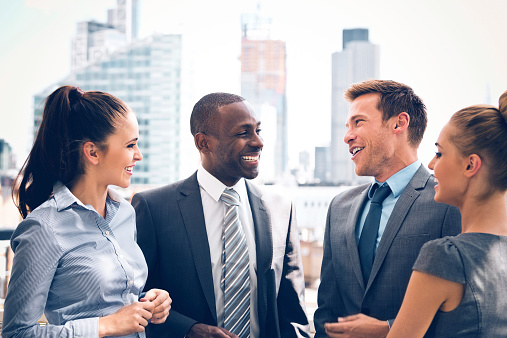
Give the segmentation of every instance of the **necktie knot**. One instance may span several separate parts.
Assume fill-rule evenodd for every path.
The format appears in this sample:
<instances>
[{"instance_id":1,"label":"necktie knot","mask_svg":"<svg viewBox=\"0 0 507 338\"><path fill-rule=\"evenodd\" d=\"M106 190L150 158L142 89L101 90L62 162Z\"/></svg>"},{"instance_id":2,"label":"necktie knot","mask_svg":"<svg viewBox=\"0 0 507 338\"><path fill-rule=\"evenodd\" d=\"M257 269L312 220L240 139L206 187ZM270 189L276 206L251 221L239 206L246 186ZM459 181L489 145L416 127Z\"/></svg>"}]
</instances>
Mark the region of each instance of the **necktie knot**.
<instances>
[{"instance_id":1,"label":"necktie knot","mask_svg":"<svg viewBox=\"0 0 507 338\"><path fill-rule=\"evenodd\" d=\"M383 202L391 192L389 185L385 184L385 185L378 187L374 192L371 203L375 203L382 204Z\"/></svg>"},{"instance_id":2,"label":"necktie knot","mask_svg":"<svg viewBox=\"0 0 507 338\"><path fill-rule=\"evenodd\" d=\"M225 189L220 198L222 201L229 205L233 205L238 206L239 204L239 194L233 189Z\"/></svg>"}]
</instances>

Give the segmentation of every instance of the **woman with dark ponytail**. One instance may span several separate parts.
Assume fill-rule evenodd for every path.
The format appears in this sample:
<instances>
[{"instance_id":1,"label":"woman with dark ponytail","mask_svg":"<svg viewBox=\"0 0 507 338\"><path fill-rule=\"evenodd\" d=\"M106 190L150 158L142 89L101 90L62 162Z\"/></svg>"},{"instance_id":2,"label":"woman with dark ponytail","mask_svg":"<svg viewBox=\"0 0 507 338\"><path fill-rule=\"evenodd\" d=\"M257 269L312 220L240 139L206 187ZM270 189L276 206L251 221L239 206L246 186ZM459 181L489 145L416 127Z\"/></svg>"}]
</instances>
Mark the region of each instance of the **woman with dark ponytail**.
<instances>
[{"instance_id":1,"label":"woman with dark ponytail","mask_svg":"<svg viewBox=\"0 0 507 338\"><path fill-rule=\"evenodd\" d=\"M426 331L430 337L507 337L507 297L504 292L507 285L507 208L506 203L507 181L507 91L500 96L498 107L486 105L476 105L465 108L455 113L443 128L436 143L437 153L429 165L438 181L434 198L438 202L450 204L459 208L462 216L462 233L454 237L446 237L428 242L422 247L407 289L403 303L388 337L423 337Z\"/></svg>"},{"instance_id":2,"label":"woman with dark ponytail","mask_svg":"<svg viewBox=\"0 0 507 338\"><path fill-rule=\"evenodd\" d=\"M137 144L139 134L137 120L127 105L119 99L107 93L96 91L84 92L77 87L63 86L54 91L46 100L42 120L32 149L14 184L13 197L24 220L17 227L11 239L11 246L15 254L11 278L4 307L3 337L96 337L113 336L144 337L144 329L149 321L154 324L164 323L169 313L171 299L166 291L157 289L142 293L147 276L147 266L142 253L135 241L135 214L130 204L108 186L128 187L135 163L143 158ZM41 327L37 321L44 312L49 324Z\"/></svg>"}]
</instances>

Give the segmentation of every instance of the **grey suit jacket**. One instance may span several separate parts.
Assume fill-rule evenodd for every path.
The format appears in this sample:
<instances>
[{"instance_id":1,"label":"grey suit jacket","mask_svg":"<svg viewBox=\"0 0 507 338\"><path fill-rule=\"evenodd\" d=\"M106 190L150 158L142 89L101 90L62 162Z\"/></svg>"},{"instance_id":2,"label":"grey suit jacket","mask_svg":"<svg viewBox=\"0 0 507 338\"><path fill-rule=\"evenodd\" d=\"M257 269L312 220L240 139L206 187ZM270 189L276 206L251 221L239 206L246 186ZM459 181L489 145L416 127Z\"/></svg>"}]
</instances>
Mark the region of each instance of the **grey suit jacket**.
<instances>
[{"instance_id":1,"label":"grey suit jacket","mask_svg":"<svg viewBox=\"0 0 507 338\"><path fill-rule=\"evenodd\" d=\"M217 318L209 247L204 217L200 190L195 173L189 178L164 187L136 194L131 201L136 211L138 243L145 255L149 271L145 289L160 288L168 291L173 301L169 316L164 324L147 326L147 337L183 337L193 324L197 322L217 326ZM246 181L247 189L254 223L256 248L258 289L258 312L261 337L309 337L309 329L304 302L304 283L297 226L291 202L282 196L263 194L258 187Z\"/></svg>"},{"instance_id":2,"label":"grey suit jacket","mask_svg":"<svg viewBox=\"0 0 507 338\"><path fill-rule=\"evenodd\" d=\"M364 285L355 235L355 229L366 201L369 184L362 185L351 189L335 197L329 206L324 241L324 252L321 273L321 282L318 293L318 308L314 315L314 319L317 332L316 337L325 337L324 322L336 322L338 317L361 313L382 320L393 320L399 311L411 274L413 265L423 244L431 239L458 234L461 230L461 217L458 209L445 204L434 202L434 189L435 183L429 172L421 165L400 196L391 214L376 252L371 274L367 284Z\"/></svg>"}]
</instances>

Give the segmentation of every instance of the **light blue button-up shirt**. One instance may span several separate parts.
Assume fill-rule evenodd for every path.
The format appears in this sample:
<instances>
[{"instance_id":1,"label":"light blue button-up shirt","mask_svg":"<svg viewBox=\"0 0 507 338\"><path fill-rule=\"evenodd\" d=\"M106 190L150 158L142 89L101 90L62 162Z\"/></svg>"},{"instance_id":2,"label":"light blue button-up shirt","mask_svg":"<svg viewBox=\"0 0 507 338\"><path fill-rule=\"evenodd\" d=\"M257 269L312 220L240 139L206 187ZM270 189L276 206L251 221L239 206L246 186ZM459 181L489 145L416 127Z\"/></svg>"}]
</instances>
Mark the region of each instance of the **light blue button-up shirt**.
<instances>
[{"instance_id":1,"label":"light blue button-up shirt","mask_svg":"<svg viewBox=\"0 0 507 338\"><path fill-rule=\"evenodd\" d=\"M137 301L144 287L147 276L147 267L143 254L136 242L135 213L133 207L113 190L109 190L106 205L106 219L98 214L92 206L83 204L62 183L55 183L53 196L32 212L18 226L11 239L11 246L15 254L11 278L4 308L3 337L98 337L98 318L112 314L122 307ZM50 325L39 326L37 321L44 313ZM145 337L144 333L136 334L127 337Z\"/></svg>"},{"instance_id":2,"label":"light blue button-up shirt","mask_svg":"<svg viewBox=\"0 0 507 338\"><path fill-rule=\"evenodd\" d=\"M356 228L356 240L358 244L362 229L371 204L371 200L373 196L372 187L376 184L382 185L387 183L391 189L391 193L384 201L382 205L382 211L378 234L377 236L376 247L378 247L390 216L399 197L407 185L413 177L422 163L417 159L416 161L393 175L384 182L379 182L376 180L371 185L368 192L368 200L365 205L358 225Z\"/></svg>"}]
</instances>

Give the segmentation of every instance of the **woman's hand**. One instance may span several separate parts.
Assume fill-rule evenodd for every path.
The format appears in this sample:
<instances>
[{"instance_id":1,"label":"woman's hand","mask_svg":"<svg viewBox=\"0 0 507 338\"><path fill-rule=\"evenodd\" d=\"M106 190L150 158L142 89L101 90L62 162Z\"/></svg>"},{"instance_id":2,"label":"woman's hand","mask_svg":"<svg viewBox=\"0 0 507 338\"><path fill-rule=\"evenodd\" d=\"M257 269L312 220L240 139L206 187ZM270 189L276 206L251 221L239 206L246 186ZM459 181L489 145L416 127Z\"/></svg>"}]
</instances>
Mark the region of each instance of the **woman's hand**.
<instances>
[{"instance_id":1,"label":"woman's hand","mask_svg":"<svg viewBox=\"0 0 507 338\"><path fill-rule=\"evenodd\" d=\"M153 315L150 322L154 324L159 324L164 323L168 316L172 301L167 291L159 289L150 289L140 301L143 302L150 302L154 304L154 309L152 313Z\"/></svg>"},{"instance_id":2,"label":"woman's hand","mask_svg":"<svg viewBox=\"0 0 507 338\"><path fill-rule=\"evenodd\" d=\"M113 314L99 318L99 337L110 336L122 336L131 334L137 332L144 332L145 328L148 324L148 321L152 318L152 314L155 308L155 303L144 301L146 302L136 302L121 308Z\"/></svg>"}]
</instances>

